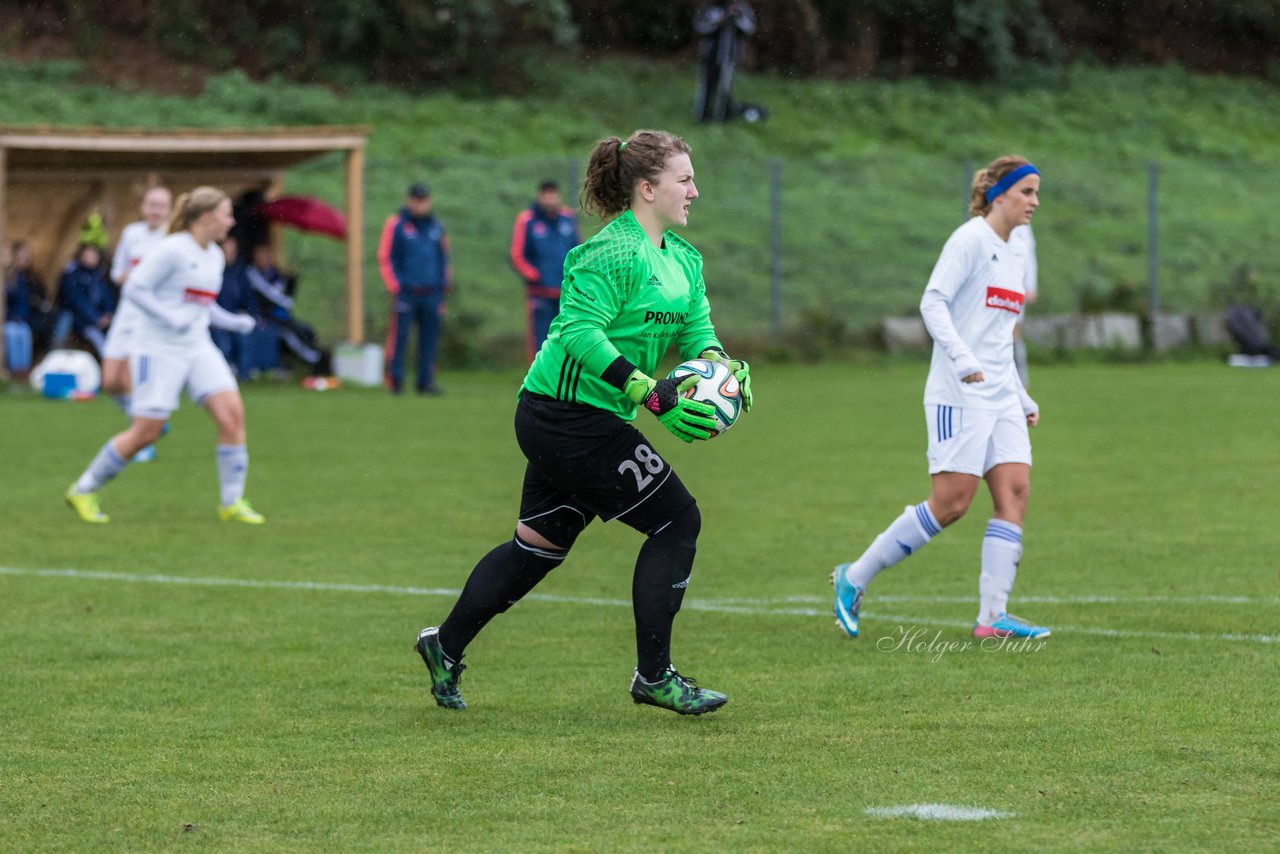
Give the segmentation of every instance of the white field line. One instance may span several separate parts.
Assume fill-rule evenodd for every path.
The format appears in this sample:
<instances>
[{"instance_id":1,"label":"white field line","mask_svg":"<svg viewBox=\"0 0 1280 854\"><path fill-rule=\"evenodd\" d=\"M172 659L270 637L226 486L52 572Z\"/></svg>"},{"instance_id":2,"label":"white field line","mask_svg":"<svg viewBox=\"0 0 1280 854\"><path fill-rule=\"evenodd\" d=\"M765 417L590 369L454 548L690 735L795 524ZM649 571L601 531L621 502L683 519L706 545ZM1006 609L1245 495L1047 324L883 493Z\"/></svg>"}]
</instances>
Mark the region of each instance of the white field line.
<instances>
[{"instance_id":1,"label":"white field line","mask_svg":"<svg viewBox=\"0 0 1280 854\"><path fill-rule=\"evenodd\" d=\"M1032 596L1018 595L1016 600L1021 603L1074 605L1085 604L1179 604L1183 605L1224 604L1280 605L1280 597L1221 596L1217 595L1185 596L1120 596L1098 595L1060 596ZM967 604L975 601L975 596L883 595L875 594L874 599L878 602L950 604ZM780 602L802 604L827 604L831 596L792 596L775 599L723 598L716 601L728 604L755 605L766 605Z\"/></svg>"},{"instance_id":2,"label":"white field line","mask_svg":"<svg viewBox=\"0 0 1280 854\"><path fill-rule=\"evenodd\" d=\"M982 808L944 804L913 804L904 806L890 807L868 807L863 811L867 816L878 818L915 818L923 820L946 821L978 821L990 819L1003 819L1015 817L1016 813L1004 812Z\"/></svg>"},{"instance_id":3,"label":"white field line","mask_svg":"<svg viewBox=\"0 0 1280 854\"><path fill-rule=\"evenodd\" d=\"M294 590L422 596L457 597L459 589L327 582L266 580L128 573L70 569L35 569L0 566L0 575L207 587ZM788 597L777 599L687 599L682 606L688 610L763 616L830 617L830 608L796 607L801 603L830 603L830 599L815 597ZM1050 628L1061 633L1122 638L1241 641L1267 644L1280 643L1280 635L1232 633L1220 634L1126 630L1056 624ZM628 608L632 605L630 599L566 596L533 592L524 598L529 600L565 604ZM902 625L914 624L963 629L971 628L972 623L865 610L864 618L895 622ZM947 597L881 597L881 601L952 602ZM956 598L961 603L972 603L972 598ZM1150 600L1135 598L1133 602L1145 602Z\"/></svg>"}]
</instances>

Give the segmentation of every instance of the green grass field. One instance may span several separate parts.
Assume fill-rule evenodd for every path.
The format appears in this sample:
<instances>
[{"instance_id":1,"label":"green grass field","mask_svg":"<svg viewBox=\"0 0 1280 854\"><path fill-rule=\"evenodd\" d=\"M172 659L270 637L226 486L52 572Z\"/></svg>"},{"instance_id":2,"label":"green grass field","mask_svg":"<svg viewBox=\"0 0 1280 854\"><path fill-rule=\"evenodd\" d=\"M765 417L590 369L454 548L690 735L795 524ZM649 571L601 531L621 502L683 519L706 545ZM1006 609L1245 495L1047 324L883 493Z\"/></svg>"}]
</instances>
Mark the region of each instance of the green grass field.
<instances>
[{"instance_id":1,"label":"green grass field","mask_svg":"<svg viewBox=\"0 0 1280 854\"><path fill-rule=\"evenodd\" d=\"M131 468L103 493L109 526L84 526L61 504L61 493L121 419L109 403L57 404L12 392L0 404L6 439L0 596L0 848L28 850L727 850L1265 850L1280 836L1277 545L1274 487L1280 477L1280 374L1204 364L1036 367L1032 389L1043 408L1016 610L1055 629L1041 649L963 648L974 614L985 500L926 550L880 577L867 600L862 640L844 641L830 624L827 573L927 491L920 403L923 363L756 367L757 408L730 435L689 448L640 421L698 497L705 521L691 590L675 630L676 663L732 700L719 714L692 720L632 704L625 689L633 664L628 585L639 535L617 525L593 526L535 596L496 620L470 649L463 689L472 710L451 714L429 704L424 669L411 648L417 630L442 618L476 558L511 532L523 465L509 427L517 375L445 373L446 398L392 399L379 392L249 387L250 497L270 519L263 529L217 523L212 425L186 404L153 464ZM921 804L987 809L1004 817L972 822L884 817L878 810ZM915 646L891 649L905 631Z\"/></svg>"}]
</instances>

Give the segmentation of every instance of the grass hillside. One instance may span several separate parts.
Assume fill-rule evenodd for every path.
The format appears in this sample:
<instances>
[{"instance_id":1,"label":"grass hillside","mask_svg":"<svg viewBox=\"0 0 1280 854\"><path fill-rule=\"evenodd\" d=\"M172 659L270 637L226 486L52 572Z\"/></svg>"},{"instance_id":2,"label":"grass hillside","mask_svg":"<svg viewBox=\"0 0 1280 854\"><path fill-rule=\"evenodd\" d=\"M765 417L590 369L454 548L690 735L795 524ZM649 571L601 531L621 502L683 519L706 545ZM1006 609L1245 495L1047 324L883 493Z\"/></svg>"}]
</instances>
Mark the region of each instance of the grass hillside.
<instances>
[{"instance_id":1,"label":"grass hillside","mask_svg":"<svg viewBox=\"0 0 1280 854\"><path fill-rule=\"evenodd\" d=\"M1112 70L1077 65L1058 76L1030 75L1018 89L913 81L840 82L745 76L737 94L768 106L773 115L763 125L699 126L689 120L694 70L688 66L614 58L591 64L559 64L536 72L531 95L516 99L363 87L343 92L276 81L257 84L236 73L212 78L194 100L86 82L76 63L0 64L0 121L12 124L101 124L111 126L252 126L278 124L367 123L373 127L368 161L366 264L370 337L380 337L386 312L373 253L382 218L397 206L409 179L426 178L436 191L438 209L454 239L459 290L452 307L455 331L476 325L482 338L517 333L524 317L517 282L505 258L511 220L544 175L575 180L591 142L602 136L655 125L684 133L694 147L702 197L694 207L687 236L704 252L718 322L732 337L756 337L768 329L770 273L770 161L781 162L784 319L789 327L859 327L884 314L911 310L943 240L962 218L967 167L1009 150L1029 155L1044 170L1043 204L1037 220L1043 310L1074 310L1084 296L1096 303L1146 290L1148 161L1160 163L1159 240L1162 308L1201 309L1245 270L1262 289L1280 289L1280 203L1258 189L1280 184L1280 91L1266 82L1191 75L1178 69ZM341 251L318 237L290 239L290 258L304 276L303 311L331 335L340 331ZM341 201L341 165L335 158L295 169L287 189Z\"/></svg>"}]
</instances>

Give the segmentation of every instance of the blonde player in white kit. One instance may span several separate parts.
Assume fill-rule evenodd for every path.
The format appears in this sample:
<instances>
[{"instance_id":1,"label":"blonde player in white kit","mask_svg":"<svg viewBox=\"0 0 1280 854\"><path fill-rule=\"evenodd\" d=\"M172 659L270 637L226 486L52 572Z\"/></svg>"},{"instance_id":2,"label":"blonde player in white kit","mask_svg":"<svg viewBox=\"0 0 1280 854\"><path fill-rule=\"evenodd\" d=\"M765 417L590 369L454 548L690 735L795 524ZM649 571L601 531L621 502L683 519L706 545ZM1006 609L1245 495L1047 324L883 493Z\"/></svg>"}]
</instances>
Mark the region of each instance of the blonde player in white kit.
<instances>
[{"instance_id":1,"label":"blonde player in white kit","mask_svg":"<svg viewBox=\"0 0 1280 854\"><path fill-rule=\"evenodd\" d=\"M153 186L145 192L140 209L143 219L128 225L123 229L112 259L110 277L117 287L123 288L132 270L138 266L145 254L167 235L172 206L171 192L163 186ZM102 389L113 397L127 416L130 411L130 394L131 388L128 359L141 317L141 310L134 304L122 298L108 330L102 352ZM147 462L155 458L155 445L147 445L134 458L134 462Z\"/></svg>"},{"instance_id":2,"label":"blonde player in white kit","mask_svg":"<svg viewBox=\"0 0 1280 854\"><path fill-rule=\"evenodd\" d=\"M217 426L217 461L221 494L220 519L260 525L264 520L243 497L248 465L243 404L232 372L209 336L209 324L239 332L249 332L256 323L249 315L229 313L216 304L226 260L217 242L225 238L234 221L230 199L219 189L204 186L180 197L167 235L130 274L122 296L141 310L129 358L133 387L130 428L109 439L66 495L67 502L85 522L106 523L96 492L122 471L139 449L155 441L178 404L184 386L190 397L207 410Z\"/></svg>"},{"instance_id":3,"label":"blonde player in white kit","mask_svg":"<svg viewBox=\"0 0 1280 854\"><path fill-rule=\"evenodd\" d=\"M981 546L980 611L972 634L976 637L1047 637L1050 631L1007 613L1007 604L1022 552L1022 524L1028 502L1031 449L1028 430L1039 422L1038 406L1026 393L1013 364L1013 331L1025 302L1026 243L1009 239L1014 228L1029 224L1039 202L1040 173L1025 158L1005 155L976 174L971 187L971 219L952 234L937 261L921 302L921 313L935 345L924 397L931 493L927 501L908 507L855 561L837 566L834 572L836 625L849 637L858 637L860 607L868 584L880 572L917 551L966 512L984 478L995 506Z\"/></svg>"}]
</instances>

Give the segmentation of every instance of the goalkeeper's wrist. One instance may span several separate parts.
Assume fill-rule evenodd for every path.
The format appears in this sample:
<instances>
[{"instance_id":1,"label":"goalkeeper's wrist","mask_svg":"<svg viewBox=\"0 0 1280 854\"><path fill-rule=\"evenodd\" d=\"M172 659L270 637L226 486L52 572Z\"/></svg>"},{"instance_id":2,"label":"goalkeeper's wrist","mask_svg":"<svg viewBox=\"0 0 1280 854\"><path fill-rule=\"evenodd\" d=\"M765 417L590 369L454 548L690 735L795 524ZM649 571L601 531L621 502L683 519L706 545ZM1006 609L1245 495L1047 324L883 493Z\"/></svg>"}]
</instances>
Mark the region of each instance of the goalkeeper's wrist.
<instances>
[{"instance_id":1,"label":"goalkeeper's wrist","mask_svg":"<svg viewBox=\"0 0 1280 854\"><path fill-rule=\"evenodd\" d=\"M622 389L625 395L635 404L642 405L652 392L656 385L656 381L639 370L635 368L624 382Z\"/></svg>"}]
</instances>

